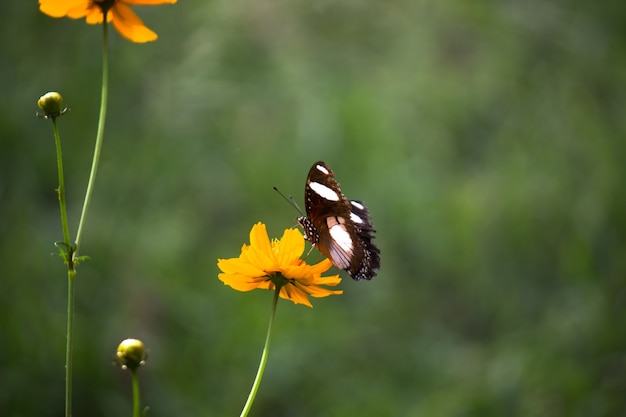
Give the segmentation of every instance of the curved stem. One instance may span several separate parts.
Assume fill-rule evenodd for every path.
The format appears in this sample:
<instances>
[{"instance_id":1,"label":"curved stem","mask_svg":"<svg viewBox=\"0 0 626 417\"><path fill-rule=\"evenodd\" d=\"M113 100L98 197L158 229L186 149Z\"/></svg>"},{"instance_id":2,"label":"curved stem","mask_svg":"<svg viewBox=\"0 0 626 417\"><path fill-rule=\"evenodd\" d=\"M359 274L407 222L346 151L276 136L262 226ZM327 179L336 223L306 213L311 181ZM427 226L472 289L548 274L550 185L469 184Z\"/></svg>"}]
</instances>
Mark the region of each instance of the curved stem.
<instances>
[{"instance_id":1,"label":"curved stem","mask_svg":"<svg viewBox=\"0 0 626 417\"><path fill-rule=\"evenodd\" d=\"M274 294L271 313L265 342L258 370L246 403L239 417L243 417L247 416L251 408L260 385L263 375L269 352L271 337L273 323L280 291L280 286L277 285Z\"/></svg>"},{"instance_id":2,"label":"curved stem","mask_svg":"<svg viewBox=\"0 0 626 417\"><path fill-rule=\"evenodd\" d=\"M108 83L108 32L106 20L106 13L104 13L103 28L103 68L101 102L100 112L92 166L74 247L71 247L65 205L64 186L60 147L60 139L57 144L57 152L59 163L59 196L61 207L63 228L67 254L68 272L68 295L67 318L66 361L66 396L65 417L71 417L72 393L72 363L73 341L73 331L75 280L76 273L74 265L80 243L85 219L89 204L97 171L101 150L106 114ZM54 119L55 137L59 137Z\"/></svg>"},{"instance_id":3,"label":"curved stem","mask_svg":"<svg viewBox=\"0 0 626 417\"><path fill-rule=\"evenodd\" d=\"M75 244L76 248L73 256L77 256L79 249L84 227L85 220L92 194L98 168L102 145L106 115L108 91L108 26L106 16L106 12L104 12L103 26L103 58L101 100L99 118L97 130L96 141L91 170L78 228Z\"/></svg>"},{"instance_id":4,"label":"curved stem","mask_svg":"<svg viewBox=\"0 0 626 417\"><path fill-rule=\"evenodd\" d=\"M137 373L137 369L132 369L132 382L133 404L133 417L140 417L140 407L141 409L140 398L139 383Z\"/></svg>"}]
</instances>

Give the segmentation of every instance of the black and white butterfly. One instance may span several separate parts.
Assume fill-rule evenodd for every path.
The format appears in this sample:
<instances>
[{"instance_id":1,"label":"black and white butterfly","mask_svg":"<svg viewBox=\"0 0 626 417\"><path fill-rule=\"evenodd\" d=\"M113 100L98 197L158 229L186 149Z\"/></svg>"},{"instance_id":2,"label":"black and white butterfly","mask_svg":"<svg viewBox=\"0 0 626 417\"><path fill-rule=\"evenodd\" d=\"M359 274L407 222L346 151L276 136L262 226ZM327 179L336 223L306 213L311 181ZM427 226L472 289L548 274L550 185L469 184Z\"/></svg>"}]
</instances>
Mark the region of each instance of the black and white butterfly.
<instances>
[{"instance_id":1,"label":"black and white butterfly","mask_svg":"<svg viewBox=\"0 0 626 417\"><path fill-rule=\"evenodd\" d=\"M306 216L299 217L297 221L304 229L305 237L339 268L346 270L353 279L358 280L364 279L369 280L377 274L375 270L380 268L380 250L374 245L372 241L375 230L371 222L368 210L362 202L348 199L343 195L332 171L324 162L318 161L311 167L306 181L305 192Z\"/></svg>"}]
</instances>

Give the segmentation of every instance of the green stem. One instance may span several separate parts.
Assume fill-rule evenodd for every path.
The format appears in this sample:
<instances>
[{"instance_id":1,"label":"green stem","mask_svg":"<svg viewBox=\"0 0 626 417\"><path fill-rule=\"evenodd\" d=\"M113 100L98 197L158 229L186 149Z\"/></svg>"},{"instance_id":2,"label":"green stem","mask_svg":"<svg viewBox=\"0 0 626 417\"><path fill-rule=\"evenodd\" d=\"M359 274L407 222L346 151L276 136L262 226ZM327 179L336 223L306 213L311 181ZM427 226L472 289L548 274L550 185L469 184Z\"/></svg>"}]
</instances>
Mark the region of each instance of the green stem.
<instances>
[{"instance_id":1,"label":"green stem","mask_svg":"<svg viewBox=\"0 0 626 417\"><path fill-rule=\"evenodd\" d=\"M57 190L58 198L60 206L64 242L67 247L63 249L68 251L71 244L67 216L67 212L65 194L63 163L61 143L60 137L56 120L53 116L52 121L55 140L57 159L59 186ZM67 255L71 258L71 253Z\"/></svg>"},{"instance_id":2,"label":"green stem","mask_svg":"<svg viewBox=\"0 0 626 417\"><path fill-rule=\"evenodd\" d=\"M96 140L91 170L86 193L78 228L75 244L76 249L73 256L77 256L80 246L86 216L89 206L92 194L99 163L101 152L106 115L108 91L108 25L106 21L106 13L105 11L103 23L103 58L101 100L99 117Z\"/></svg>"},{"instance_id":3,"label":"green stem","mask_svg":"<svg viewBox=\"0 0 626 417\"><path fill-rule=\"evenodd\" d=\"M271 313L266 336L265 342L258 370L246 403L239 417L243 417L247 416L251 408L260 385L264 372L268 357L273 323L280 291L280 286L277 284L274 294Z\"/></svg>"},{"instance_id":4,"label":"green stem","mask_svg":"<svg viewBox=\"0 0 626 417\"><path fill-rule=\"evenodd\" d=\"M140 398L139 383L137 373L137 369L132 369L132 381L133 403L133 417L140 417Z\"/></svg>"},{"instance_id":5,"label":"green stem","mask_svg":"<svg viewBox=\"0 0 626 417\"><path fill-rule=\"evenodd\" d=\"M68 267L68 284L67 317L66 343L65 390L65 417L71 417L72 379L72 348L74 305L74 283L76 274L73 262L73 248L71 247L69 229L67 217L67 209L65 195L65 189L61 141L56 120L53 116L52 120L55 140L57 159L59 186L57 191L60 208L64 240L63 246L60 250Z\"/></svg>"},{"instance_id":6,"label":"green stem","mask_svg":"<svg viewBox=\"0 0 626 417\"><path fill-rule=\"evenodd\" d=\"M68 294L67 317L67 328L66 351L66 398L65 417L71 417L72 393L72 367L73 333L74 301L75 285L75 278L76 274L75 270L68 270Z\"/></svg>"}]
</instances>

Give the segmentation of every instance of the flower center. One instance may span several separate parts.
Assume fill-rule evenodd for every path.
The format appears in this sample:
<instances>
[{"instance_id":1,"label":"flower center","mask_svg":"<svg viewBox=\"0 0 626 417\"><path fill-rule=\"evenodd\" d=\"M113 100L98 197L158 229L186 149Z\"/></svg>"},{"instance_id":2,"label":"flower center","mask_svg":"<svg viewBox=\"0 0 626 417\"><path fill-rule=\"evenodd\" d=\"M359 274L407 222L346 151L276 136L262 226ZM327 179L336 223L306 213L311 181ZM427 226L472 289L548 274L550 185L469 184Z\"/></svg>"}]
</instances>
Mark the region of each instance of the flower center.
<instances>
[{"instance_id":1,"label":"flower center","mask_svg":"<svg viewBox=\"0 0 626 417\"><path fill-rule=\"evenodd\" d=\"M119 0L91 0L103 11L101 12L105 13L113 7L113 5Z\"/></svg>"},{"instance_id":2,"label":"flower center","mask_svg":"<svg viewBox=\"0 0 626 417\"><path fill-rule=\"evenodd\" d=\"M271 280L277 288L281 288L290 282L290 280L286 278L280 273L277 272L270 275Z\"/></svg>"}]
</instances>

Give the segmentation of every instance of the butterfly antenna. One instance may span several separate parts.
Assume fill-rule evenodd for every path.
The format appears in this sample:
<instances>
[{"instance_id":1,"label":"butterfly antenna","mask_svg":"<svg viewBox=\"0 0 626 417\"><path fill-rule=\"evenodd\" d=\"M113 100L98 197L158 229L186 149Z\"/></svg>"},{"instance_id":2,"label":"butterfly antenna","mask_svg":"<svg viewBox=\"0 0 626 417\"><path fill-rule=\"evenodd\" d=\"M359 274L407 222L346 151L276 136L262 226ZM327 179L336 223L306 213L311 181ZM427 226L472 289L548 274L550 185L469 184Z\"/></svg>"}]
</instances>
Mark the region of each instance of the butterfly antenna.
<instances>
[{"instance_id":1,"label":"butterfly antenna","mask_svg":"<svg viewBox=\"0 0 626 417\"><path fill-rule=\"evenodd\" d=\"M304 258L305 261L311 253L315 247L315 246L313 243L310 248L306 254Z\"/></svg>"},{"instance_id":2,"label":"butterfly antenna","mask_svg":"<svg viewBox=\"0 0 626 417\"><path fill-rule=\"evenodd\" d=\"M288 199L281 191L279 191L277 187L273 187L274 190L279 193L280 196L282 197L300 213L300 215L304 216L303 212L296 202L292 195L290 195Z\"/></svg>"},{"instance_id":3,"label":"butterfly antenna","mask_svg":"<svg viewBox=\"0 0 626 417\"><path fill-rule=\"evenodd\" d=\"M311 246L304 257L304 259L301 259L300 262L301 264L306 262L307 259L312 252L315 247L315 245L311 245ZM319 257L318 260L319 262Z\"/></svg>"}]
</instances>

